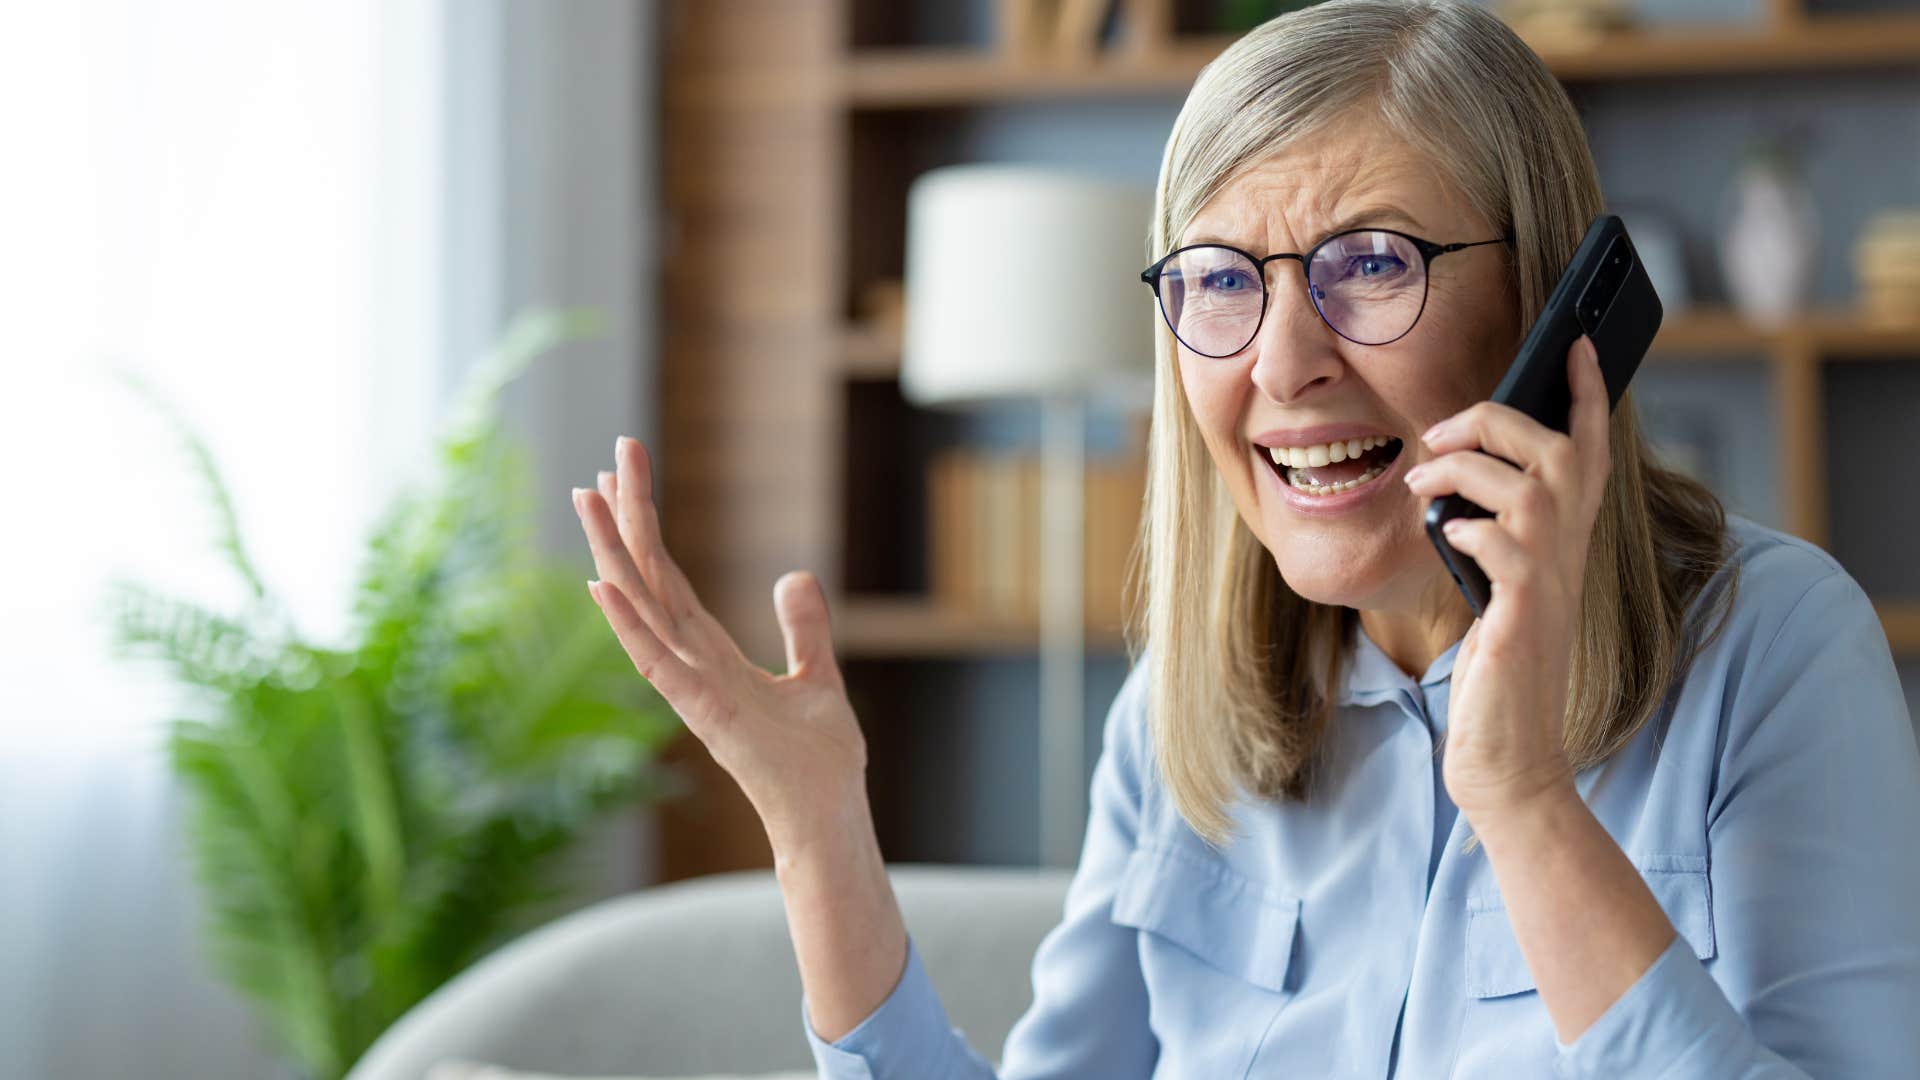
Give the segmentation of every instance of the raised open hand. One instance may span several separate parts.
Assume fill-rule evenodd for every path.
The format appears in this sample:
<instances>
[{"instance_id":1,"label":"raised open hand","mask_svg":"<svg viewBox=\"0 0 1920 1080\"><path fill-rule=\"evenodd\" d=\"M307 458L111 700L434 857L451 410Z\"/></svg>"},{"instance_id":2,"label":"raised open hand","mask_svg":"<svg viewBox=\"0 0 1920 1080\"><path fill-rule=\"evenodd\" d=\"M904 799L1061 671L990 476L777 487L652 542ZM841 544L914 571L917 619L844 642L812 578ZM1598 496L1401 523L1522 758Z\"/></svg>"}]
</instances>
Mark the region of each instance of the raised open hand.
<instances>
[{"instance_id":1,"label":"raised open hand","mask_svg":"<svg viewBox=\"0 0 1920 1080\"><path fill-rule=\"evenodd\" d=\"M774 601L785 644L788 673L776 676L753 663L702 604L662 544L647 451L639 441L623 436L615 442L616 471L598 473L598 490L577 488L572 493L601 579L588 587L640 674L656 688L752 802L777 852L789 844L803 844L820 829L836 827L851 805L864 805L865 743L834 657L825 594L813 574L789 571L774 583Z\"/></svg>"}]
</instances>

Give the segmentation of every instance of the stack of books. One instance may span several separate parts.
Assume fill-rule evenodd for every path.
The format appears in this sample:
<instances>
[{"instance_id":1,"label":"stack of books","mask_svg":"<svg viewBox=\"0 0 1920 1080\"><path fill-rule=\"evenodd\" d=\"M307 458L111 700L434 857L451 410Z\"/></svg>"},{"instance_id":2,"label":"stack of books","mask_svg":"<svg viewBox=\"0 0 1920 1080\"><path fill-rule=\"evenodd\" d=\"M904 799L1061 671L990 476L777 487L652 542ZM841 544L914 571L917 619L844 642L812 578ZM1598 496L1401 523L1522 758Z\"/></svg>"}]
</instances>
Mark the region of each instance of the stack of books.
<instances>
[{"instance_id":1,"label":"stack of books","mask_svg":"<svg viewBox=\"0 0 1920 1080\"><path fill-rule=\"evenodd\" d=\"M1920 321L1920 210L1890 210L1877 215L1863 230L1855 249L1855 267L1859 282L1862 304L1867 320L1877 324L1912 324Z\"/></svg>"},{"instance_id":2,"label":"stack of books","mask_svg":"<svg viewBox=\"0 0 1920 1080\"><path fill-rule=\"evenodd\" d=\"M928 480L929 581L935 603L948 610L989 619L1037 623L1040 609L1041 463L1038 454L968 449L944 451L932 460ZM1089 628L1117 630L1121 627L1124 576L1142 512L1145 487L1145 457L1090 461L1084 477L1084 595Z\"/></svg>"}]
</instances>

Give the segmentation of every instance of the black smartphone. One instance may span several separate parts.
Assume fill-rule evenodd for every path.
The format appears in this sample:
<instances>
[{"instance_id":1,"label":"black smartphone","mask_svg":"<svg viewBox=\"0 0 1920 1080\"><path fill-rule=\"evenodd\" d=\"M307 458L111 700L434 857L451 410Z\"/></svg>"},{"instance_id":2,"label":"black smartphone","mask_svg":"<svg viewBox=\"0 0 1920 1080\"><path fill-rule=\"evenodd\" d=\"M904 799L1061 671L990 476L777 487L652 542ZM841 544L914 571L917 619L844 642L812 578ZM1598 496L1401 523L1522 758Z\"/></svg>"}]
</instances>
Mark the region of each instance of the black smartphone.
<instances>
[{"instance_id":1,"label":"black smartphone","mask_svg":"<svg viewBox=\"0 0 1920 1080\"><path fill-rule=\"evenodd\" d=\"M1564 433L1568 428L1572 392L1566 376L1567 353L1581 334L1591 337L1609 393L1609 410L1616 404L1641 362L1660 325L1664 310L1619 217L1605 213L1595 218L1491 399L1515 408L1541 423ZM1425 514L1425 530L1476 616L1483 615L1491 595L1491 583L1476 562L1447 543L1442 527L1449 519L1492 516L1490 512L1455 493L1433 499Z\"/></svg>"}]
</instances>

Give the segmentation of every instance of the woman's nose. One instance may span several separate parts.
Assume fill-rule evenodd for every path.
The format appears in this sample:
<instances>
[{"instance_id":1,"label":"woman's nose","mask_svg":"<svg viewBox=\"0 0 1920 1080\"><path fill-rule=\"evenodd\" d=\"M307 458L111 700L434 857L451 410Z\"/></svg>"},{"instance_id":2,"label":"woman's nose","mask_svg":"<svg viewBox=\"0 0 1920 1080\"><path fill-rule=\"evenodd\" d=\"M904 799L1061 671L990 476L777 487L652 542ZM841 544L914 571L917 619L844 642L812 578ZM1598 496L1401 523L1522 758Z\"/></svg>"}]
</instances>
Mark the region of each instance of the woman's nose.
<instances>
[{"instance_id":1,"label":"woman's nose","mask_svg":"<svg viewBox=\"0 0 1920 1080\"><path fill-rule=\"evenodd\" d=\"M1274 403L1289 404L1319 384L1337 381L1343 368L1332 329L1319 316L1298 263L1283 259L1269 269L1268 309L1251 347L1256 351L1250 378Z\"/></svg>"}]
</instances>

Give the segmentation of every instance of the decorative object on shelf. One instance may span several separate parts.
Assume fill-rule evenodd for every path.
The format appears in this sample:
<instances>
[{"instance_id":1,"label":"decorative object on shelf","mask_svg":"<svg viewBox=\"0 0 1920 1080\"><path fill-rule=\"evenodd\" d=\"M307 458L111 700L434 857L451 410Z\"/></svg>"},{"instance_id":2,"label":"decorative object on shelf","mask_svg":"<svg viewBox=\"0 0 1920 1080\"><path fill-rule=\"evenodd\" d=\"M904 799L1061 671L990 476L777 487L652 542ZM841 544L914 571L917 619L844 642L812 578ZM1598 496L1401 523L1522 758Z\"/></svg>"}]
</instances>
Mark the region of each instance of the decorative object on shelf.
<instances>
[{"instance_id":1,"label":"decorative object on shelf","mask_svg":"<svg viewBox=\"0 0 1920 1080\"><path fill-rule=\"evenodd\" d=\"M1054 55L1065 63L1081 63L1093 59L1099 52L1102 32L1115 0L1061 0L1060 11L1055 28L1053 44Z\"/></svg>"},{"instance_id":2,"label":"decorative object on shelf","mask_svg":"<svg viewBox=\"0 0 1920 1080\"><path fill-rule=\"evenodd\" d=\"M999 0L997 8L999 49L1003 56L1023 62L1053 62L1065 66L1083 65L1099 57L1109 22L1117 18L1119 41L1131 53L1157 53L1167 45L1172 21L1172 0ZM1273 8L1273 13L1304 5L1300 0L1278 3L1266 0L1255 5Z\"/></svg>"},{"instance_id":3,"label":"decorative object on shelf","mask_svg":"<svg viewBox=\"0 0 1920 1080\"><path fill-rule=\"evenodd\" d=\"M1920 207L1884 211L1874 216L1863 228L1855 244L1854 263L1859 286L1862 315L1867 322L1878 325L1920 326Z\"/></svg>"},{"instance_id":4,"label":"decorative object on shelf","mask_svg":"<svg viewBox=\"0 0 1920 1080\"><path fill-rule=\"evenodd\" d=\"M1743 316L1761 325L1776 326L1807 310L1818 268L1819 226L1815 208L1804 178L1798 136L1784 135L1754 143L1747 152L1732 192L1732 208L1720 245L1721 264L1733 306Z\"/></svg>"},{"instance_id":5,"label":"decorative object on shelf","mask_svg":"<svg viewBox=\"0 0 1920 1080\"><path fill-rule=\"evenodd\" d=\"M1635 24L1635 11L1623 0L1498 0L1496 10L1515 32L1535 48L1570 49L1592 47L1609 35Z\"/></svg>"},{"instance_id":6,"label":"decorative object on shelf","mask_svg":"<svg viewBox=\"0 0 1920 1080\"><path fill-rule=\"evenodd\" d=\"M1136 54L1156 54L1168 45L1172 30L1171 0L1122 0L1121 29L1125 48Z\"/></svg>"},{"instance_id":7,"label":"decorative object on shelf","mask_svg":"<svg viewBox=\"0 0 1920 1080\"><path fill-rule=\"evenodd\" d=\"M1041 535L1041 850L1043 863L1070 867L1078 856L1085 812L1083 684L1085 644L1082 527L1086 410L1090 400L1106 400L1135 412L1151 401L1154 309L1136 293L1141 237L1152 212L1151 191L1053 167L970 163L935 169L914 179L907 196L905 321L900 382L904 396L916 405L963 408L1034 399L1042 402Z\"/></svg>"},{"instance_id":8,"label":"decorative object on shelf","mask_svg":"<svg viewBox=\"0 0 1920 1080\"><path fill-rule=\"evenodd\" d=\"M1672 214L1664 209L1651 206L1634 205L1614 208L1625 224L1634 249L1647 273L1667 315L1674 316L1688 308L1692 302L1681 231Z\"/></svg>"},{"instance_id":9,"label":"decorative object on shelf","mask_svg":"<svg viewBox=\"0 0 1920 1080\"><path fill-rule=\"evenodd\" d=\"M1045 53L1051 45L1062 0L998 0L996 11L999 49L1004 55L1030 60Z\"/></svg>"}]
</instances>

